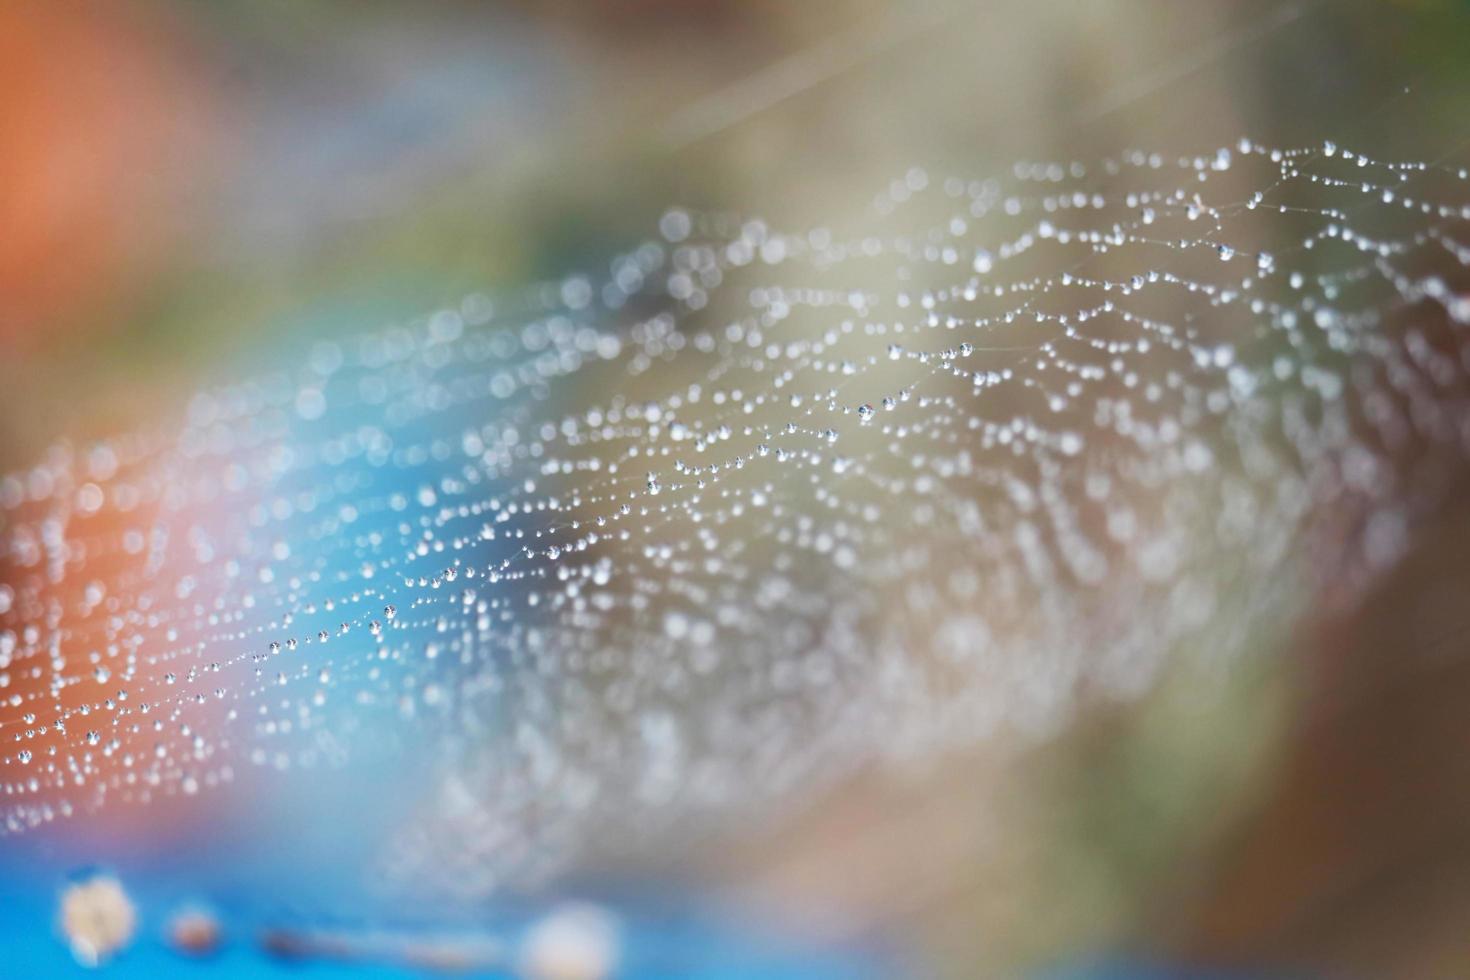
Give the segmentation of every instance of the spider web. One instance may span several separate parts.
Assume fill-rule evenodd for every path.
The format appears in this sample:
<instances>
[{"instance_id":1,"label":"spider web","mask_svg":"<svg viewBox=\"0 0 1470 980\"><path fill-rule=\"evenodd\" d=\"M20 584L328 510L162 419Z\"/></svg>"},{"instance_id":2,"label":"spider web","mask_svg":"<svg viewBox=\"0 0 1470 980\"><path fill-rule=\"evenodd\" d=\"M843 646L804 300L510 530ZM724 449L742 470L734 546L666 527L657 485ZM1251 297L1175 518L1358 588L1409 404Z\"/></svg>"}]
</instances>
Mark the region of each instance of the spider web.
<instances>
[{"instance_id":1,"label":"spider web","mask_svg":"<svg viewBox=\"0 0 1470 980\"><path fill-rule=\"evenodd\" d=\"M1266 651L1318 600L1350 604L1460 485L1469 449L1470 177L1446 165L1377 160L1331 145L1278 150L1244 141L1198 156L1026 162L987 180L910 171L890 183L857 221L795 231L746 215L669 210L653 238L612 259L604 273L465 301L410 323L316 345L277 371L198 393L176 424L84 446L59 443L31 468L0 479L0 813L8 833L115 804L230 790L243 770L346 765L367 746L428 753L439 790L395 846L405 868L455 866L456 886L474 894L559 873L596 848L633 848L741 825L873 765L894 765L983 741L1018 747L1062 729L1087 701L1134 698L1180 657L1220 663Z\"/></svg>"}]
</instances>

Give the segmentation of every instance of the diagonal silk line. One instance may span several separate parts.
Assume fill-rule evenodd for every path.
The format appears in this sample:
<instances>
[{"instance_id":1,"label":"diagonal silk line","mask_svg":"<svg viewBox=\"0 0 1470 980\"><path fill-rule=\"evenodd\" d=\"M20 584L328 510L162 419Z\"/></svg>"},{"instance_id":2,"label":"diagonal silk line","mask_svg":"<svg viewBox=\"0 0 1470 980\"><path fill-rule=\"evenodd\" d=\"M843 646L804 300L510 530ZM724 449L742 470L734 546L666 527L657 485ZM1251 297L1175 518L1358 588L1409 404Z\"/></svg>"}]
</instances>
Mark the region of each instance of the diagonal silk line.
<instances>
[{"instance_id":1,"label":"diagonal silk line","mask_svg":"<svg viewBox=\"0 0 1470 980\"><path fill-rule=\"evenodd\" d=\"M932 8L918 16L891 14L840 32L812 46L758 70L698 100L673 114L661 129L659 141L669 152L678 152L763 113L917 37L944 26L968 11L957 8ZM1094 122L1205 68L1250 43L1257 42L1302 19L1321 5L1321 0L1281 5L1264 19L1211 38L1153 72L1109 91L1079 109L1078 123Z\"/></svg>"},{"instance_id":2,"label":"diagonal silk line","mask_svg":"<svg viewBox=\"0 0 1470 980\"><path fill-rule=\"evenodd\" d=\"M879 55L945 25L967 10L959 7L935 7L916 15L911 11L890 14L834 34L812 46L757 70L675 112L662 128L659 141L668 151L676 152L741 123L850 70Z\"/></svg>"},{"instance_id":3,"label":"diagonal silk line","mask_svg":"<svg viewBox=\"0 0 1470 980\"><path fill-rule=\"evenodd\" d=\"M1300 20L1321 5L1321 0L1308 0L1302 3L1289 3L1274 10L1264 19L1218 35L1198 45L1158 69L1130 82L1117 86L1080 108L1076 121L1082 124L1091 123L1119 111L1165 87L1183 80L1249 44L1260 41Z\"/></svg>"}]
</instances>

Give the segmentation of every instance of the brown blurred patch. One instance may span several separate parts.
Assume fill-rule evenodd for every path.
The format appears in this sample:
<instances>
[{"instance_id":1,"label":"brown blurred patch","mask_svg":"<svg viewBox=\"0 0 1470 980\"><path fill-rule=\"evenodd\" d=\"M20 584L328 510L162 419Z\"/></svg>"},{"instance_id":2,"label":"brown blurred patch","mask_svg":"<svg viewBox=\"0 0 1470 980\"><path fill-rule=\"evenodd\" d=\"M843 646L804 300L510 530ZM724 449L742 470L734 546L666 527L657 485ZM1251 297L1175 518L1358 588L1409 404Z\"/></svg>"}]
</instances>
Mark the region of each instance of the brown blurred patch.
<instances>
[{"instance_id":1,"label":"brown blurred patch","mask_svg":"<svg viewBox=\"0 0 1470 980\"><path fill-rule=\"evenodd\" d=\"M0 342L34 344L47 338L62 325L99 310L154 263L176 217L165 205L165 192L177 195L181 178L196 166L205 119L199 92L191 86L180 39L146 9L130 3L95 4L61 1L0 4L0 229Z\"/></svg>"},{"instance_id":2,"label":"brown blurred patch","mask_svg":"<svg viewBox=\"0 0 1470 980\"><path fill-rule=\"evenodd\" d=\"M1306 705L1261 808L1220 852L1212 872L1183 915L1165 914L1180 924L1180 946L1189 959L1290 965L1369 976L1422 977L1465 976L1470 967L1463 931L1470 906L1470 669L1470 576L1463 557L1470 549L1470 509L1463 506L1420 535L1414 550L1358 611L1322 628L1300 696Z\"/></svg>"}]
</instances>

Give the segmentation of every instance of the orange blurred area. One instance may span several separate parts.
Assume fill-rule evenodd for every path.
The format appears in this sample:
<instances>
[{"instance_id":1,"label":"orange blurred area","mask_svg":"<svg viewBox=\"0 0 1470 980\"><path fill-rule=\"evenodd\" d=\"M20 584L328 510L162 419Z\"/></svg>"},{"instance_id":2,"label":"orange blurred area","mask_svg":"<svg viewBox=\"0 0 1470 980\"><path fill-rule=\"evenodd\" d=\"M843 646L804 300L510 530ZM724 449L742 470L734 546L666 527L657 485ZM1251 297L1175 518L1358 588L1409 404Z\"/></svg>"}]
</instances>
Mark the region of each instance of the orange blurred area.
<instances>
[{"instance_id":1,"label":"orange blurred area","mask_svg":"<svg viewBox=\"0 0 1470 980\"><path fill-rule=\"evenodd\" d=\"M119 291L145 278L178 230L177 210L164 205L207 171L200 160L213 146L207 93L191 82L190 53L177 31L150 11L129 3L94 4L62 1L0 4L0 228L0 342L40 345L83 318L100 314L117 301Z\"/></svg>"}]
</instances>

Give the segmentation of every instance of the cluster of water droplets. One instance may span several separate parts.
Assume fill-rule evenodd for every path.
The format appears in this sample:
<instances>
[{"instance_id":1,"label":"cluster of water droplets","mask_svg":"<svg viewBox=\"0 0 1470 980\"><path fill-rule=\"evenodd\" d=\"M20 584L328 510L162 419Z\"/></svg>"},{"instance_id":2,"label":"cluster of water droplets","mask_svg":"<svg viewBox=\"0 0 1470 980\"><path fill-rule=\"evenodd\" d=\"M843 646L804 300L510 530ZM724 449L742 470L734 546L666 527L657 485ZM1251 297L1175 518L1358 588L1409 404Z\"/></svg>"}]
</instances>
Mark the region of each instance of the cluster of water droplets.
<instances>
[{"instance_id":1,"label":"cluster of water droplets","mask_svg":"<svg viewBox=\"0 0 1470 980\"><path fill-rule=\"evenodd\" d=\"M452 867L458 886L476 892L558 871L598 847L623 848L732 825L788 800L809 798L859 767L1004 735L1013 743L1058 730L1087 698L1132 697L1179 655L1228 658L1253 647L1322 592L1349 594L1403 552L1414 525L1443 504L1470 457L1470 180L1462 169L1374 160L1330 145L1280 151L1246 142L1195 158L1132 152L1108 160L1017 164L1005 177L974 180L911 171L888 186L859 221L791 233L742 215L668 211L655 238L613 259L605 273L464 302L405 325L316 344L300 364L198 393L180 422L86 446L59 443L31 468L0 478L0 823L12 832L121 799L141 801L232 783L244 768L337 765L363 741L401 741L429 754L439 788L398 844L402 867Z\"/></svg>"}]
</instances>

